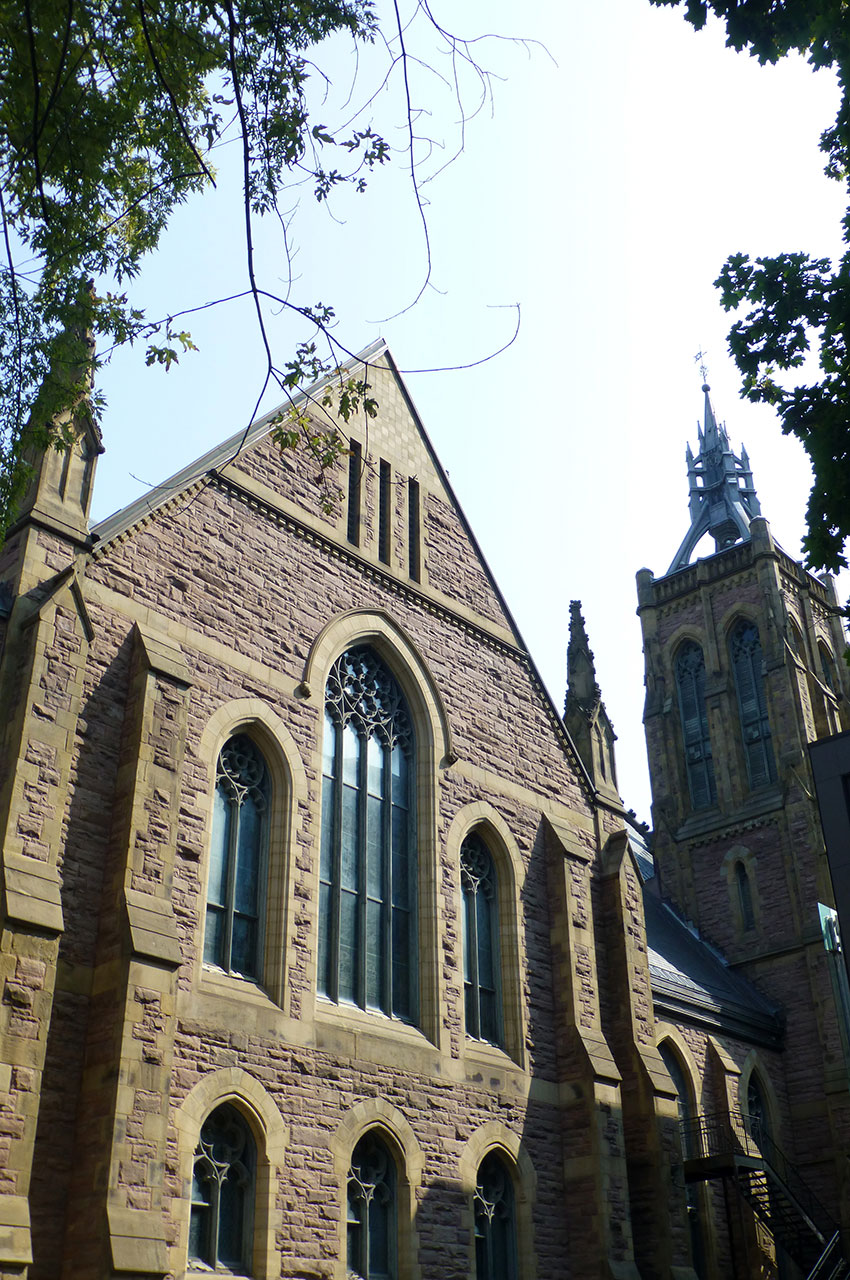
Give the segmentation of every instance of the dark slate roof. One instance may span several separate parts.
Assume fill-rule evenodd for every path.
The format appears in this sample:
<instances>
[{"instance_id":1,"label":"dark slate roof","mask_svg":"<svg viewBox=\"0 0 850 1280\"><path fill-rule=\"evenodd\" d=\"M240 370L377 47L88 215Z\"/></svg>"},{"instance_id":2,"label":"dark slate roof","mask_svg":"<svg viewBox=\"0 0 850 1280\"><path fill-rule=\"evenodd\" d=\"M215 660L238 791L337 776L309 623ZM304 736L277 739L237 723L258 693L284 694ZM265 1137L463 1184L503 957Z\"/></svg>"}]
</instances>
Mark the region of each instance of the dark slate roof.
<instances>
[{"instance_id":1,"label":"dark slate roof","mask_svg":"<svg viewBox=\"0 0 850 1280\"><path fill-rule=\"evenodd\" d=\"M723 956L697 935L648 885L643 893L647 933L648 955L655 1014L670 1021L689 1023L754 1044L775 1048L781 1047L784 1033L784 1018L781 1008L767 999L748 981L729 967Z\"/></svg>"}]
</instances>

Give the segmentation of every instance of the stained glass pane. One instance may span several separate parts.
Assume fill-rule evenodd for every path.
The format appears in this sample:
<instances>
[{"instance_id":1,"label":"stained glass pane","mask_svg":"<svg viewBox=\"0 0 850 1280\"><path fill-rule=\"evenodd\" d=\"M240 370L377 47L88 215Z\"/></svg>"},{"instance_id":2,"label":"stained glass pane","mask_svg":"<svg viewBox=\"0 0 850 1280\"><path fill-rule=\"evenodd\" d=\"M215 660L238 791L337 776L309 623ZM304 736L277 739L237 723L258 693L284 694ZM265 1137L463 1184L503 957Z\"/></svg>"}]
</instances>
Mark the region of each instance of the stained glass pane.
<instances>
[{"instance_id":1,"label":"stained glass pane","mask_svg":"<svg viewBox=\"0 0 850 1280\"><path fill-rule=\"evenodd\" d=\"M204 962L225 968L223 955L224 945L224 930L225 918L223 910L208 906L206 916L204 942Z\"/></svg>"},{"instance_id":2,"label":"stained glass pane","mask_svg":"<svg viewBox=\"0 0 850 1280\"><path fill-rule=\"evenodd\" d=\"M392 803L406 808L409 802L408 795L408 775L409 767L407 757L400 745L396 745L392 753Z\"/></svg>"},{"instance_id":3,"label":"stained glass pane","mask_svg":"<svg viewBox=\"0 0 850 1280\"><path fill-rule=\"evenodd\" d=\"M319 941L317 971L318 990L325 995L331 995L329 964L329 938L331 927L331 885L322 883L319 890Z\"/></svg>"},{"instance_id":4,"label":"stained glass pane","mask_svg":"<svg viewBox=\"0 0 850 1280\"><path fill-rule=\"evenodd\" d=\"M412 1013L411 1002L411 978L409 930L410 926L409 914L405 911L395 908L392 913L392 1012L405 1020L410 1019Z\"/></svg>"},{"instance_id":5,"label":"stained glass pane","mask_svg":"<svg viewBox=\"0 0 850 1280\"><path fill-rule=\"evenodd\" d=\"M257 919L234 914L232 937L231 970L245 977L255 977L257 973Z\"/></svg>"},{"instance_id":6,"label":"stained glass pane","mask_svg":"<svg viewBox=\"0 0 850 1280\"><path fill-rule=\"evenodd\" d=\"M410 907L410 874L408 856L408 812L393 805L392 810L392 897L394 906Z\"/></svg>"},{"instance_id":7,"label":"stained glass pane","mask_svg":"<svg viewBox=\"0 0 850 1280\"><path fill-rule=\"evenodd\" d=\"M336 726L332 718L326 711L324 719L323 752L323 774L327 777L335 777L336 744Z\"/></svg>"},{"instance_id":8,"label":"stained glass pane","mask_svg":"<svg viewBox=\"0 0 850 1280\"><path fill-rule=\"evenodd\" d=\"M383 744L373 735L368 739L367 756L367 788L371 796L383 797L385 750Z\"/></svg>"},{"instance_id":9,"label":"stained glass pane","mask_svg":"<svg viewBox=\"0 0 850 1280\"><path fill-rule=\"evenodd\" d=\"M211 1254L209 1237L210 1221L210 1184L208 1179L201 1176L201 1171L196 1164L193 1174L189 1243L189 1259L210 1263Z\"/></svg>"},{"instance_id":10,"label":"stained glass pane","mask_svg":"<svg viewBox=\"0 0 850 1280\"><path fill-rule=\"evenodd\" d=\"M359 887L358 848L358 791L353 787L346 784L343 788L342 805L342 824L341 881L343 888L356 891Z\"/></svg>"},{"instance_id":11,"label":"stained glass pane","mask_svg":"<svg viewBox=\"0 0 850 1280\"><path fill-rule=\"evenodd\" d=\"M254 916L257 914L259 878L261 824L261 813L255 797L249 792L244 798L239 811L239 827L235 893L235 910Z\"/></svg>"},{"instance_id":12,"label":"stained glass pane","mask_svg":"<svg viewBox=\"0 0 850 1280\"><path fill-rule=\"evenodd\" d=\"M210 855L210 869L208 891L208 902L221 906L226 905L227 885L228 855L232 817L232 804L220 783L216 788L214 806Z\"/></svg>"},{"instance_id":13,"label":"stained glass pane","mask_svg":"<svg viewBox=\"0 0 850 1280\"><path fill-rule=\"evenodd\" d=\"M243 1171L237 1166L231 1166L221 1186L219 1213L219 1234L218 1257L219 1263L235 1268L241 1268L244 1261L244 1222L245 1212L243 1178Z\"/></svg>"},{"instance_id":14,"label":"stained glass pane","mask_svg":"<svg viewBox=\"0 0 850 1280\"><path fill-rule=\"evenodd\" d=\"M383 970L383 952L382 905L378 902L368 901L366 905L366 1005L378 1009L385 1007L382 976Z\"/></svg>"},{"instance_id":15,"label":"stained glass pane","mask_svg":"<svg viewBox=\"0 0 850 1280\"><path fill-rule=\"evenodd\" d=\"M383 823L384 806L380 799L370 794L367 799L367 891L370 897L377 900L382 900L384 896L384 880Z\"/></svg>"},{"instance_id":16,"label":"stained glass pane","mask_svg":"<svg viewBox=\"0 0 850 1280\"><path fill-rule=\"evenodd\" d=\"M494 973L492 939L492 908L491 899L487 898L482 892L476 895L477 901L478 963L478 976L479 984L492 989L494 985Z\"/></svg>"},{"instance_id":17,"label":"stained glass pane","mask_svg":"<svg viewBox=\"0 0 850 1280\"><path fill-rule=\"evenodd\" d=\"M341 894L340 907L339 970L339 999L355 1003L357 999L356 974L358 927L357 909L358 901L356 893L343 890Z\"/></svg>"},{"instance_id":18,"label":"stained glass pane","mask_svg":"<svg viewBox=\"0 0 850 1280\"><path fill-rule=\"evenodd\" d=\"M359 773L358 768L360 752L360 738L353 725L349 723L343 731L343 781L347 784L355 787L359 785Z\"/></svg>"},{"instance_id":19,"label":"stained glass pane","mask_svg":"<svg viewBox=\"0 0 850 1280\"><path fill-rule=\"evenodd\" d=\"M322 821L320 874L322 880L329 883L333 874L334 823L335 791L336 784L332 778L325 778L323 782L322 799Z\"/></svg>"}]
</instances>

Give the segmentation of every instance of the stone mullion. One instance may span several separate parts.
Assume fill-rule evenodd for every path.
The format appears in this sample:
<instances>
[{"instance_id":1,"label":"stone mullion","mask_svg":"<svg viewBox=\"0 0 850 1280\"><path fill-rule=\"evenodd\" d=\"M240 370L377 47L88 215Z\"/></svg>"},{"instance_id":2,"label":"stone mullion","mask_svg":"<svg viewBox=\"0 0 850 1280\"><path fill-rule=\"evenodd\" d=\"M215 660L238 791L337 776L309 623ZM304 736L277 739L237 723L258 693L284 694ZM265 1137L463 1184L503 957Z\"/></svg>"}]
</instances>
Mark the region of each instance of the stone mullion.
<instances>
[{"instance_id":1,"label":"stone mullion","mask_svg":"<svg viewBox=\"0 0 850 1280\"><path fill-rule=\"evenodd\" d=\"M621 1076L602 1029L591 898L589 851L578 843L574 830L546 819L546 836L553 967L564 1156L565 1210L575 1253L571 1260L575 1274L590 1277L616 1277L620 1280L640 1280L634 1259L620 1087Z\"/></svg>"}]
</instances>

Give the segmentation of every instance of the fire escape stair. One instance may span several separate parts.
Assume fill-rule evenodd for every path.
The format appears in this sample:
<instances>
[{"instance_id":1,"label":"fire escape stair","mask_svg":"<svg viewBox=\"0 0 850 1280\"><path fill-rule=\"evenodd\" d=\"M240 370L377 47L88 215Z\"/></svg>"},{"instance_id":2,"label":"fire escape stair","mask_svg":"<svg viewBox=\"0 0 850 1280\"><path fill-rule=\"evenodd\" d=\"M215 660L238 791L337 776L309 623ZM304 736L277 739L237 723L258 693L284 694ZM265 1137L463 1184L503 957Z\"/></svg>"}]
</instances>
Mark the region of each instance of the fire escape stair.
<instances>
[{"instance_id":1,"label":"fire escape stair","mask_svg":"<svg viewBox=\"0 0 850 1280\"><path fill-rule=\"evenodd\" d=\"M850 1273L837 1226L819 1203L794 1167L765 1132L745 1114L717 1117L703 1116L683 1123L682 1130L685 1178L689 1183L719 1178L731 1180L743 1198L808 1280L844 1280Z\"/></svg>"}]
</instances>

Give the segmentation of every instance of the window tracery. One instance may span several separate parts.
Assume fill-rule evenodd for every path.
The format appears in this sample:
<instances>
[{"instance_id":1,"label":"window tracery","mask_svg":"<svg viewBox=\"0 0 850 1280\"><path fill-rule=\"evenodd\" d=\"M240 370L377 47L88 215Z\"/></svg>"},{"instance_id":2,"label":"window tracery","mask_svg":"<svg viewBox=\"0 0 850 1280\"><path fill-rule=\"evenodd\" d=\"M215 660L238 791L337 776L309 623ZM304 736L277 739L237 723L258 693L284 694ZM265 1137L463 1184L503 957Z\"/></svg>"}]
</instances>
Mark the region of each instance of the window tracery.
<instances>
[{"instance_id":1,"label":"window tracery","mask_svg":"<svg viewBox=\"0 0 850 1280\"><path fill-rule=\"evenodd\" d=\"M233 1106L224 1104L211 1113L203 1125L194 1158L189 1241L189 1269L250 1275L251 1232L256 1178L256 1146L246 1123Z\"/></svg>"},{"instance_id":2,"label":"window tracery","mask_svg":"<svg viewBox=\"0 0 850 1280\"><path fill-rule=\"evenodd\" d=\"M396 1175L394 1162L384 1143L374 1133L368 1133L358 1143L353 1152L348 1177L347 1204L347 1268L349 1275L366 1280L395 1280L397 1274Z\"/></svg>"},{"instance_id":3,"label":"window tracery","mask_svg":"<svg viewBox=\"0 0 850 1280\"><path fill-rule=\"evenodd\" d=\"M415 759L413 727L404 697L389 670L374 651L364 645L343 653L332 666L326 686L323 774L318 983L320 992L336 1002L348 1002L413 1021L416 1017L416 854L414 841L413 782Z\"/></svg>"},{"instance_id":4,"label":"window tracery","mask_svg":"<svg viewBox=\"0 0 850 1280\"><path fill-rule=\"evenodd\" d=\"M474 1198L475 1244L476 1260L476 1280L518 1280L515 1201L512 1178L501 1157L494 1152L484 1158L479 1168Z\"/></svg>"}]
</instances>

